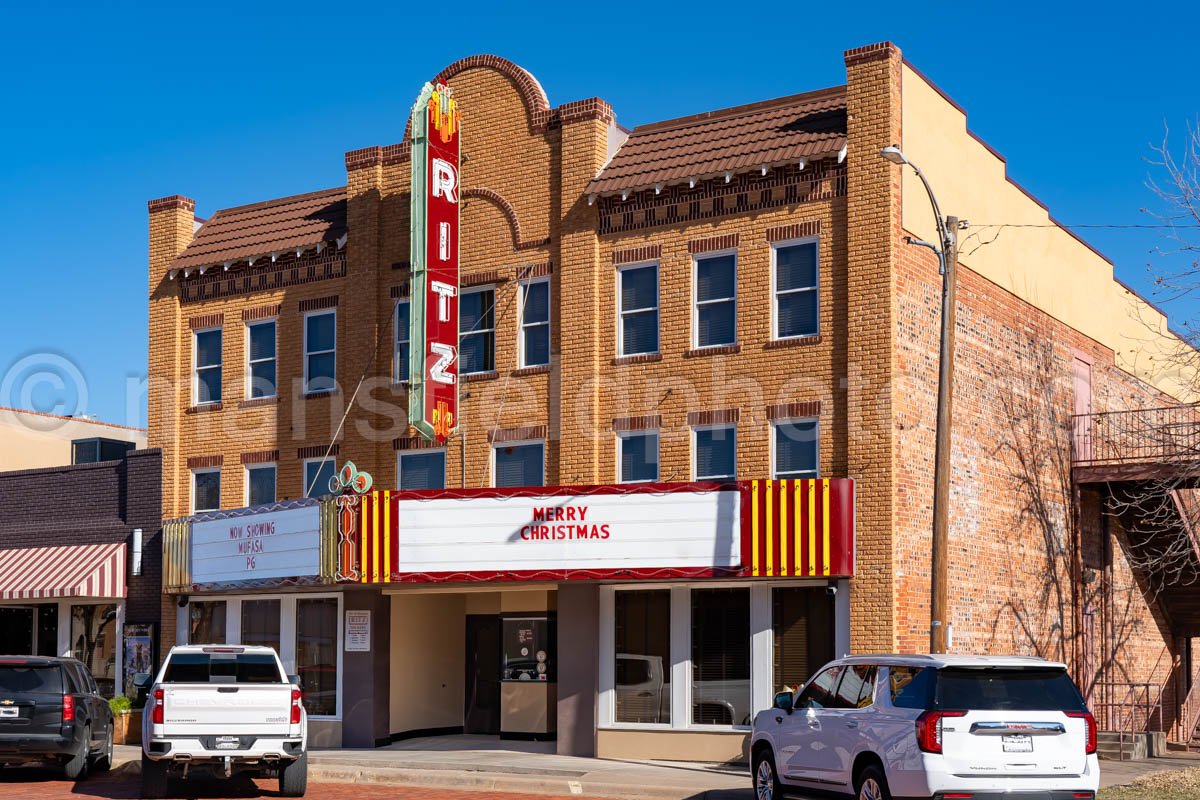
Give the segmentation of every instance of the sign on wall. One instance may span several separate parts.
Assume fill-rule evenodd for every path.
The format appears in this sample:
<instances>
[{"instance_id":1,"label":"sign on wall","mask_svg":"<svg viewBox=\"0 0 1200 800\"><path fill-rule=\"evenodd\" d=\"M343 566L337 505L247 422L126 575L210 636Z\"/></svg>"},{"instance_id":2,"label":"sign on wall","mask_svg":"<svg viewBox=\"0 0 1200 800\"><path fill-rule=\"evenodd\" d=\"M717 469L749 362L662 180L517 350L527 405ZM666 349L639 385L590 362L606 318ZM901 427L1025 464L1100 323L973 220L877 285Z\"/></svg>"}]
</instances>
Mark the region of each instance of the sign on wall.
<instances>
[{"instance_id":1,"label":"sign on wall","mask_svg":"<svg viewBox=\"0 0 1200 800\"><path fill-rule=\"evenodd\" d=\"M371 614L369 610L346 610L344 651L349 652L369 652L371 636Z\"/></svg>"},{"instance_id":2,"label":"sign on wall","mask_svg":"<svg viewBox=\"0 0 1200 800\"><path fill-rule=\"evenodd\" d=\"M230 516L194 521L192 527L192 581L197 584L219 583L260 579L316 576L320 574L319 507L315 504L297 508L243 516Z\"/></svg>"},{"instance_id":3,"label":"sign on wall","mask_svg":"<svg viewBox=\"0 0 1200 800\"><path fill-rule=\"evenodd\" d=\"M409 423L428 440L442 442L458 427L459 261L459 114L449 86L425 84L413 108L411 122L412 150L412 179L410 227L411 247L410 355Z\"/></svg>"}]
</instances>

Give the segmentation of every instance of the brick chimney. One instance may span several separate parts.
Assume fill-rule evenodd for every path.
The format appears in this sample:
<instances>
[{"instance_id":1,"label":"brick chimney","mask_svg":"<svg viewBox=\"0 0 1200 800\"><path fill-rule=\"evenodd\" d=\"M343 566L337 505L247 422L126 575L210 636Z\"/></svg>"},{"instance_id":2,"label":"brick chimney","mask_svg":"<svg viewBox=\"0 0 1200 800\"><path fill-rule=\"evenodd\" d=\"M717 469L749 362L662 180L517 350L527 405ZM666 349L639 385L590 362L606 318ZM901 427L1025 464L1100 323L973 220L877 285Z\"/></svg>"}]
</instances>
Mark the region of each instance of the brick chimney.
<instances>
[{"instance_id":1,"label":"brick chimney","mask_svg":"<svg viewBox=\"0 0 1200 800\"><path fill-rule=\"evenodd\" d=\"M149 249L150 289L152 296L158 285L165 276L171 262L180 255L193 238L195 223L195 201L179 194L148 201L149 223Z\"/></svg>"}]
</instances>

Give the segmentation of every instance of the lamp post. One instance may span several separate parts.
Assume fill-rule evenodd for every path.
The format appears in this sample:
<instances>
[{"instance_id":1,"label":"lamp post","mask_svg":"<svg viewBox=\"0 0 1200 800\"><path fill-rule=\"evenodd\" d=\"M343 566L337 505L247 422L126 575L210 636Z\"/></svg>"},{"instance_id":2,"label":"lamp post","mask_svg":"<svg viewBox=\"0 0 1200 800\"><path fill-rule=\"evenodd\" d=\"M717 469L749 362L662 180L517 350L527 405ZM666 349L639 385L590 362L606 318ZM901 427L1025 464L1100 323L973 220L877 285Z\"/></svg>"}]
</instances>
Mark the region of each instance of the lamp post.
<instances>
[{"instance_id":1,"label":"lamp post","mask_svg":"<svg viewBox=\"0 0 1200 800\"><path fill-rule=\"evenodd\" d=\"M955 337L956 296L957 230L966 225L953 216L943 217L931 187L921 170L909 160L897 146L884 147L880 154L887 161L900 166L909 165L920 179L929 197L935 217L940 241L938 245L909 237L905 240L910 244L929 248L937 254L942 279L941 318L935 454L932 549L931 554L930 653L947 653L950 639L948 612L948 507Z\"/></svg>"}]
</instances>

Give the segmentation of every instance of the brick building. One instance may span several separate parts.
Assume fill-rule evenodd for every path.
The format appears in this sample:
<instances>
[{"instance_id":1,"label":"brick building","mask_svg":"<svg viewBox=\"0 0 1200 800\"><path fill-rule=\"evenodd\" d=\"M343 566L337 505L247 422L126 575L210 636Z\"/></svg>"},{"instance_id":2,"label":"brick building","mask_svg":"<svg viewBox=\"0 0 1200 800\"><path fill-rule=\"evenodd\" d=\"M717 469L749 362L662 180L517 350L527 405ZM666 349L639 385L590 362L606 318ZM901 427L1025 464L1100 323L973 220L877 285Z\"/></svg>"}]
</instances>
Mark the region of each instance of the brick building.
<instances>
[{"instance_id":1,"label":"brick building","mask_svg":"<svg viewBox=\"0 0 1200 800\"><path fill-rule=\"evenodd\" d=\"M461 427L444 448L431 447L406 428L410 142L348 151L346 186L216 212L195 232L194 201L179 195L150 201L150 445L163 448L163 513L179 522L180 572L167 588L189 597L174 634L276 642L291 665L337 675L318 735L353 745L430 732L475 731L557 739L560 753L722 759L742 752L747 715L834 651L921 651L927 639L939 280L936 257L905 238L935 239L927 199L915 178L878 155L898 143L936 186L944 207L967 219L1046 226L962 251L960 275L950 546L955 651L1036 653L1069 662L1082 683L1142 681L1163 685L1184 661L1193 631L1145 596L1123 556L1120 524L1101 524L1102 487L1072 484L1071 415L1177 404L1188 381L1160 366L1182 346L1158 311L1113 279L1112 264L1050 218L1045 207L1005 176L1004 161L966 128L965 113L886 43L846 52L846 85L624 130L599 97L553 107L534 76L498 56L470 56L441 71L462 109ZM429 499L514 502L531 486L611 487L644 482L665 495L690 482L739 482L741 516L784 527L782 538L754 539L732 570L716 552L698 573L594 574L564 570L385 572L390 586L345 586L315 543L310 573L196 581L199 527L262 514L293 513L299 531L331 524L306 496L324 494L336 466L350 459L396 497L370 501L375 527ZM548 641L557 680L533 700L496 672L507 669L509 619L515 636ZM848 538L824 541L801 518L827 506L800 495L851 477L855 520ZM827 555L849 547L849 569L811 572L801 564L805 542ZM356 649L344 648L350 612L371 612ZM302 650L318 640L325 662L303 663ZM496 695L488 704L472 699L482 680ZM466 564L480 558L448 530ZM658 511L646 511L638 536L652 531ZM1084 635L1088 623L1115 635ZM484 652L504 662L478 667Z\"/></svg>"},{"instance_id":2,"label":"brick building","mask_svg":"<svg viewBox=\"0 0 1200 800\"><path fill-rule=\"evenodd\" d=\"M125 450L115 459L0 473L0 641L5 652L16 654L70 655L86 662L105 696L132 694L132 675L155 665L162 597L161 496L162 462L158 450Z\"/></svg>"}]
</instances>

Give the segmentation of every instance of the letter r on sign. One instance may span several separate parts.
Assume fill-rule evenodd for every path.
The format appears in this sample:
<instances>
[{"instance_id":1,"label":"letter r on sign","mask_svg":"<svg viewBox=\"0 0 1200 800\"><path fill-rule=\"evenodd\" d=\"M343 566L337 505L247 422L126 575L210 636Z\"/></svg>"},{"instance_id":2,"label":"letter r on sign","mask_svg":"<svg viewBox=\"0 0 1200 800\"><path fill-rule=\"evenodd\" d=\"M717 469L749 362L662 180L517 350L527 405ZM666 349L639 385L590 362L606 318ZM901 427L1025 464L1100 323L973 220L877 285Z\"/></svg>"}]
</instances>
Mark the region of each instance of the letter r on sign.
<instances>
[{"instance_id":1,"label":"letter r on sign","mask_svg":"<svg viewBox=\"0 0 1200 800\"><path fill-rule=\"evenodd\" d=\"M451 203L457 204L457 197L458 181L456 171L453 165L442 159L434 158L432 164L432 197L441 196Z\"/></svg>"}]
</instances>

